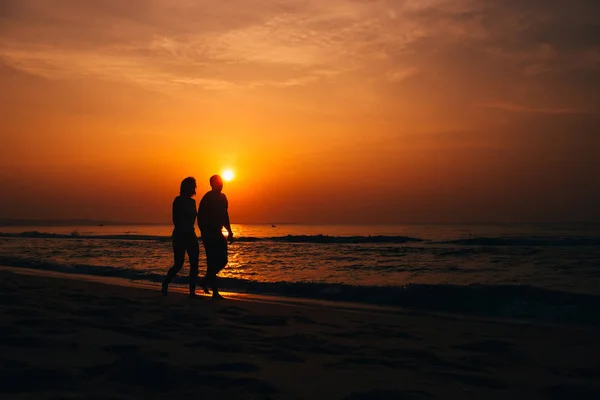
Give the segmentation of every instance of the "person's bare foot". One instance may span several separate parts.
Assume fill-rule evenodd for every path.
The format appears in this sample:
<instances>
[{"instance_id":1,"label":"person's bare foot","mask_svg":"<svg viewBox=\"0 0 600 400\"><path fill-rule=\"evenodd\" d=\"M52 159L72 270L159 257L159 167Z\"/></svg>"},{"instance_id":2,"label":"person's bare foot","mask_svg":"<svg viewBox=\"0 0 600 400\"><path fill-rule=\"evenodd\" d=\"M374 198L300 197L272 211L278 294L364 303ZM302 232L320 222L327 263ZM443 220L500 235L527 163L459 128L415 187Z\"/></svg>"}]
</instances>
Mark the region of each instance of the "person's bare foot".
<instances>
[{"instance_id":1,"label":"person's bare foot","mask_svg":"<svg viewBox=\"0 0 600 400\"><path fill-rule=\"evenodd\" d=\"M211 293L206 283L203 281L201 284L201 286L205 294L211 294Z\"/></svg>"},{"instance_id":2,"label":"person's bare foot","mask_svg":"<svg viewBox=\"0 0 600 400\"><path fill-rule=\"evenodd\" d=\"M221 293L219 293L215 291L214 290L212 297L213 300L221 300L225 298L219 294Z\"/></svg>"},{"instance_id":3,"label":"person's bare foot","mask_svg":"<svg viewBox=\"0 0 600 400\"><path fill-rule=\"evenodd\" d=\"M199 279L199 284L200 286L203 290L205 294L211 294L211 292L210 292L206 282L206 277L203 277Z\"/></svg>"}]
</instances>

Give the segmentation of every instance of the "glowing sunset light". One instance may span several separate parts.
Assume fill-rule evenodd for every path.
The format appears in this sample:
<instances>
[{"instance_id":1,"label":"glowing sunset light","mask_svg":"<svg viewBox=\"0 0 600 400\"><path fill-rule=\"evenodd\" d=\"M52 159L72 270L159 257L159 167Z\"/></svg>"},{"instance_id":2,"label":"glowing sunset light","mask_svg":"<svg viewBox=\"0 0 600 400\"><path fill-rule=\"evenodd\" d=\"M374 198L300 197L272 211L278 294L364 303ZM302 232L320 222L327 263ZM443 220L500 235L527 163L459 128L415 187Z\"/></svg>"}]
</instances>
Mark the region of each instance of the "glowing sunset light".
<instances>
[{"instance_id":1,"label":"glowing sunset light","mask_svg":"<svg viewBox=\"0 0 600 400\"><path fill-rule=\"evenodd\" d=\"M231 203L231 220L240 223L292 222L302 224L487 223L600 221L600 175L596 172L600 145L600 59L597 30L600 2L587 0L560 1L400 1L312 0L235 2L154 0L148 1L90 0L86 1L0 0L0 218L110 221L171 224L171 204L184 177L196 177L198 198L209 186L209 178L216 173L222 177Z\"/></svg>"},{"instance_id":2,"label":"glowing sunset light","mask_svg":"<svg viewBox=\"0 0 600 400\"><path fill-rule=\"evenodd\" d=\"M222 175L223 175L223 179L226 181L232 181L234 178L234 174L232 170L230 169L228 169L224 171Z\"/></svg>"}]
</instances>

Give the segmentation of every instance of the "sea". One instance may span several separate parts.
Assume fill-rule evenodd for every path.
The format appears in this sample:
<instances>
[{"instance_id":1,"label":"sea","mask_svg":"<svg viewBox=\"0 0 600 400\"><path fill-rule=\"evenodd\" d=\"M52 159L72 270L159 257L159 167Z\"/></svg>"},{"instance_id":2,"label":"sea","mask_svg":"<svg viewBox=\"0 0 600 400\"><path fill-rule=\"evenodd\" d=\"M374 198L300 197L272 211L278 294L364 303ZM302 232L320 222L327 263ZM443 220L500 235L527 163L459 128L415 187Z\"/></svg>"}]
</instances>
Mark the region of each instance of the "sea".
<instances>
[{"instance_id":1,"label":"sea","mask_svg":"<svg viewBox=\"0 0 600 400\"><path fill-rule=\"evenodd\" d=\"M481 315L495 317L528 318L565 322L600 323L600 224L582 224L551 225L401 225L233 225L235 241L229 248L229 265L220 273L223 290L247 293L389 306L420 310ZM133 226L107 225L103 226L0 226L0 265L57 272L121 278L125 280L159 283L172 264L171 225L141 225ZM187 282L187 264L172 284L185 286ZM201 272L206 261L201 246Z\"/></svg>"}]
</instances>

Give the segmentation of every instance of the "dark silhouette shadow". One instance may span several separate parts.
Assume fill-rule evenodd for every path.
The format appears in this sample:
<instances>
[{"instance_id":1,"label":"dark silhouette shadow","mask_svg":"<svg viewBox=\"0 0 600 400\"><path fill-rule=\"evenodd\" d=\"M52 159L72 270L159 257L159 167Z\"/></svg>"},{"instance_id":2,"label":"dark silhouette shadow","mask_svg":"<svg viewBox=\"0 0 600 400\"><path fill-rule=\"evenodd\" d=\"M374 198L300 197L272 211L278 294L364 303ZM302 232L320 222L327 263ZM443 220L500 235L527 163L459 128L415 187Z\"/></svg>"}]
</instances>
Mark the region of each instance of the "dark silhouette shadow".
<instances>
[{"instance_id":1,"label":"dark silhouette shadow","mask_svg":"<svg viewBox=\"0 0 600 400\"><path fill-rule=\"evenodd\" d=\"M207 269L206 274L201 283L205 292L210 293L208 289L210 287L213 291L213 298L217 299L222 298L217 287L217 274L228 264L228 243L233 243L233 234L230 223L228 211L228 201L226 196L222 193L223 185L223 179L218 175L214 175L210 179L211 190L204 195L199 205L197 218L203 244L206 253L207 265ZM224 226L228 232L227 240L223 235L222 229Z\"/></svg>"},{"instance_id":2,"label":"dark silhouette shadow","mask_svg":"<svg viewBox=\"0 0 600 400\"><path fill-rule=\"evenodd\" d=\"M190 296L195 296L195 291L198 272L199 245L194 226L197 217L196 206L196 201L192 198L196 193L196 180L192 177L187 177L181 182L180 191L180 195L174 199L172 207L172 216L174 227L172 238L174 258L174 265L168 272L162 284L162 292L165 296L168 291L168 286L171 281L183 266L186 251L187 252L190 264L189 279L189 286Z\"/></svg>"}]
</instances>

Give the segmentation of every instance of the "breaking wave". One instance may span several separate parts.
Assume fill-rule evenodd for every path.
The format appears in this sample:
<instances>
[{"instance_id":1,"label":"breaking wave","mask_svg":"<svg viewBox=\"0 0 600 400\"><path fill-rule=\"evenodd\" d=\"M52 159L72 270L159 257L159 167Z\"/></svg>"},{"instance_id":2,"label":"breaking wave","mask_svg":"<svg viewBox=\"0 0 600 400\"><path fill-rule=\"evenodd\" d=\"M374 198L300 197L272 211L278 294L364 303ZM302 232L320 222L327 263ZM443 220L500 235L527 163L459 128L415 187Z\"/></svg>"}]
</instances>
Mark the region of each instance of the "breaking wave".
<instances>
[{"instance_id":1,"label":"breaking wave","mask_svg":"<svg viewBox=\"0 0 600 400\"><path fill-rule=\"evenodd\" d=\"M314 282L264 282L231 278L223 278L221 285L225 290L239 292L349 302L402 307L411 309L495 317L523 318L551 322L555 322L600 325L600 296L545 289L528 285L489 285L481 284L464 286L448 284L431 285L423 284L413 284L402 286L368 286ZM68 265L11 256L0 256L0 264L8 266L108 277L116 277L129 280L160 282L164 275L149 271L109 266L87 265ZM184 284L188 280L185 276L175 277L174 284Z\"/></svg>"},{"instance_id":2,"label":"breaking wave","mask_svg":"<svg viewBox=\"0 0 600 400\"><path fill-rule=\"evenodd\" d=\"M543 247L552 246L600 246L600 236L538 236L474 237L443 241L434 241L427 239L405 236L376 235L362 236L332 236L319 234L321 235L293 235L266 237L236 237L236 241L243 243L265 242L284 243L336 244L405 244L422 242L426 244L439 245L466 246L539 246ZM86 235L75 231L69 234L64 234L34 231L27 231L18 233L0 233L0 238L63 239L125 240L146 241L171 241L171 236L162 236L127 234L103 235Z\"/></svg>"}]
</instances>

